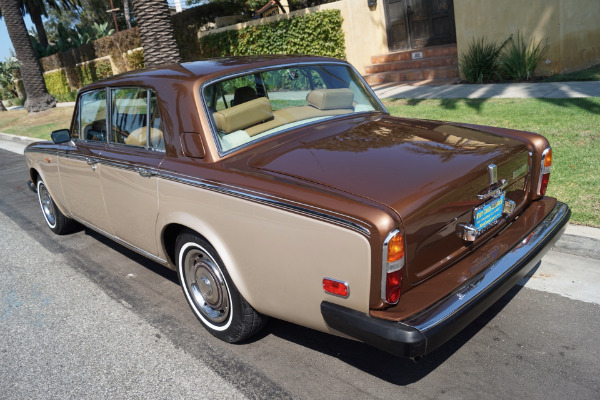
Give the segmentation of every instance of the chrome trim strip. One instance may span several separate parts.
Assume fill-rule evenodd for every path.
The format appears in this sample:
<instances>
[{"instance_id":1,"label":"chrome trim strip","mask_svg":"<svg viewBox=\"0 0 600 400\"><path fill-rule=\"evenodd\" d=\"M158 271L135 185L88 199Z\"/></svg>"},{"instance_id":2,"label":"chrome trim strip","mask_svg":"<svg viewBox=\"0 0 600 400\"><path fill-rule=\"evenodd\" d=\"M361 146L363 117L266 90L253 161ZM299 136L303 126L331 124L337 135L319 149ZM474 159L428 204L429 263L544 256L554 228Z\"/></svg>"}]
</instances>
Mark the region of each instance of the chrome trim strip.
<instances>
[{"instance_id":1,"label":"chrome trim strip","mask_svg":"<svg viewBox=\"0 0 600 400\"><path fill-rule=\"evenodd\" d=\"M309 216L351 229L360 233L369 238L371 233L368 229L356 222L350 221L347 216L339 216L331 215L331 211L323 210L323 212L307 208L304 204L282 199L267 197L260 193L216 183L192 177L158 171L158 177L168 180L182 183L201 188L268 205L287 210L303 215Z\"/></svg>"},{"instance_id":2,"label":"chrome trim strip","mask_svg":"<svg viewBox=\"0 0 600 400\"><path fill-rule=\"evenodd\" d=\"M537 187L537 195L541 196L541 186L543 178L543 176L546 172L545 171L545 159L547 155L547 153L551 150L551 146L548 146L544 151L542 154L541 161L538 184ZM546 173L550 173L550 169L549 171Z\"/></svg>"},{"instance_id":3,"label":"chrome trim strip","mask_svg":"<svg viewBox=\"0 0 600 400\"><path fill-rule=\"evenodd\" d=\"M544 220L520 243L480 273L462 285L446 297L424 311L401 322L424 332L443 324L457 313L474 305L483 296L504 280L508 276L512 275L516 270L523 267L522 262L532 254L538 252L527 264L532 265L538 262L552 246L553 243L547 243L548 238L554 235L553 240L558 240L561 234L556 234L558 229L564 229L570 215L570 210L566 204L559 202Z\"/></svg>"},{"instance_id":4,"label":"chrome trim strip","mask_svg":"<svg viewBox=\"0 0 600 400\"><path fill-rule=\"evenodd\" d=\"M332 215L331 211L322 209L323 212L308 208L305 204L293 202L289 200L267 197L263 194L239 188L213 182L193 177L164 172L156 168L151 168L146 165L140 165L124 163L120 163L100 157L87 157L66 152L61 152L66 157L80 159L86 161L91 160L102 165L110 166L138 173L142 170L145 175L156 176L163 179L182 183L201 188L272 206L315 218L351 229L369 238L371 233L367 228L360 224L360 220L351 221L348 216L342 215L338 216Z\"/></svg>"},{"instance_id":5,"label":"chrome trim strip","mask_svg":"<svg viewBox=\"0 0 600 400\"><path fill-rule=\"evenodd\" d=\"M118 237L104 231L90 224L83 221L76 217L70 216L70 217L86 227L95 231L125 247L139 254L152 260L165 266L168 266L168 262L160 258L127 242L123 240Z\"/></svg>"},{"instance_id":6,"label":"chrome trim strip","mask_svg":"<svg viewBox=\"0 0 600 400\"><path fill-rule=\"evenodd\" d=\"M395 229L387 235L383 243L382 250L382 269L381 288L380 292L381 296L381 300L387 304L386 298L387 280L387 274L398 270L402 268L404 264L404 256L402 259L392 263L387 263L387 257L389 242L395 235L400 233L400 229Z\"/></svg>"},{"instance_id":7,"label":"chrome trim strip","mask_svg":"<svg viewBox=\"0 0 600 400\"><path fill-rule=\"evenodd\" d=\"M220 76L204 82L199 89L200 93L201 101L205 116L211 128L211 132L220 157L223 157L266 139L273 137L272 135L256 140L223 152L221 146L216 127L204 96L204 89L209 85L240 76L249 75L260 72L290 67L297 67L300 65L338 65L348 67L352 70L365 91L371 94L372 97L385 113L389 114L389 112L385 107L381 101L354 66L346 62L338 61L325 61L321 62L315 61L309 62L280 64L245 70L240 72ZM379 111L365 111L363 112L351 113L335 116L327 119L337 119L351 115L354 116L364 115ZM314 123L310 122L305 124L297 125L291 128L285 129L277 133L284 133L290 130L300 128Z\"/></svg>"}]
</instances>

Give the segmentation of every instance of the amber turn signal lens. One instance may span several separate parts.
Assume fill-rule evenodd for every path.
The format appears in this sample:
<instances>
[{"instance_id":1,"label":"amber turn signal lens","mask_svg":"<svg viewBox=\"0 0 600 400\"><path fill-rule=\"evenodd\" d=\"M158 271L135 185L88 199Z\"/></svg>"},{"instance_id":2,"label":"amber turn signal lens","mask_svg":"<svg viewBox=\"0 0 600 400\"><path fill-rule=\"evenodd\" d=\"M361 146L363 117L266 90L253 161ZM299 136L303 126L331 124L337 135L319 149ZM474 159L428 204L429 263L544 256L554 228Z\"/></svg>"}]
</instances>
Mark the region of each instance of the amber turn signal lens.
<instances>
[{"instance_id":1,"label":"amber turn signal lens","mask_svg":"<svg viewBox=\"0 0 600 400\"><path fill-rule=\"evenodd\" d=\"M344 297L348 297L349 293L349 288L347 283L328 278L323 278L323 288L325 292L338 296Z\"/></svg>"},{"instance_id":2,"label":"amber turn signal lens","mask_svg":"<svg viewBox=\"0 0 600 400\"><path fill-rule=\"evenodd\" d=\"M544 167L550 167L552 164L552 150L553 149L549 148L545 156L544 161Z\"/></svg>"},{"instance_id":3,"label":"amber turn signal lens","mask_svg":"<svg viewBox=\"0 0 600 400\"><path fill-rule=\"evenodd\" d=\"M398 233L390 239L388 243L387 254L387 262L389 263L397 261L401 259L404 255L404 240L402 235Z\"/></svg>"}]
</instances>

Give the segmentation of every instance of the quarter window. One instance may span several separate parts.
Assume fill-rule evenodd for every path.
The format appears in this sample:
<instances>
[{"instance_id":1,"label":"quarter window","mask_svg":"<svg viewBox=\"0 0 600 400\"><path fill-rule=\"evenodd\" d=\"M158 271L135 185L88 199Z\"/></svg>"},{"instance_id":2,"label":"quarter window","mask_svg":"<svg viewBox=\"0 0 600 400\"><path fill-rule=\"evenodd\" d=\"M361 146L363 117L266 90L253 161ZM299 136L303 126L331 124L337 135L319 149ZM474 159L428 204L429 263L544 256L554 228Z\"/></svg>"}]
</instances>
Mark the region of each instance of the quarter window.
<instances>
[{"instance_id":1,"label":"quarter window","mask_svg":"<svg viewBox=\"0 0 600 400\"><path fill-rule=\"evenodd\" d=\"M150 148L159 148L164 149L164 143L161 126L161 121L156 96L154 92L150 90L142 88L122 88L112 90L112 103L111 134L110 139L111 143Z\"/></svg>"}]
</instances>

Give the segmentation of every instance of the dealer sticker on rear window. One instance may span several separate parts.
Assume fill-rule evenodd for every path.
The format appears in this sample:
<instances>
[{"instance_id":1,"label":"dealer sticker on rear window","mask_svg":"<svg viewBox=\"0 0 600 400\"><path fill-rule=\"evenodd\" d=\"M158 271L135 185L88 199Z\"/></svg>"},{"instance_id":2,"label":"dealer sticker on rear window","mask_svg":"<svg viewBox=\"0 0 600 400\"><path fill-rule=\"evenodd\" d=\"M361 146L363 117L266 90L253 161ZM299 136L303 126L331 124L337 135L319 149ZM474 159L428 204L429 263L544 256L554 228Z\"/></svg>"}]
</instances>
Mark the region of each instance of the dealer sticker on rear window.
<instances>
[{"instance_id":1,"label":"dealer sticker on rear window","mask_svg":"<svg viewBox=\"0 0 600 400\"><path fill-rule=\"evenodd\" d=\"M502 193L502 195L491 200L479 207L474 210L474 223L475 229L480 230L484 229L498 219L502 215L503 205L504 205L505 193Z\"/></svg>"}]
</instances>

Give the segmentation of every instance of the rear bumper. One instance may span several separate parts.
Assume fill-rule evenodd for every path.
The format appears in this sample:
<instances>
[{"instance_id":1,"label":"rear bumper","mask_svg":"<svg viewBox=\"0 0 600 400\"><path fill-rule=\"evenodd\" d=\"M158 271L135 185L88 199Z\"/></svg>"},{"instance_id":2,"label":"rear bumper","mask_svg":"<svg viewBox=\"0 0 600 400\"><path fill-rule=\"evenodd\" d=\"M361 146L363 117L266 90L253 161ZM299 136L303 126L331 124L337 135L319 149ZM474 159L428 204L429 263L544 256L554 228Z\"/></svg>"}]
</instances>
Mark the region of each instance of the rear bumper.
<instances>
[{"instance_id":1,"label":"rear bumper","mask_svg":"<svg viewBox=\"0 0 600 400\"><path fill-rule=\"evenodd\" d=\"M507 292L534 267L564 232L571 213L569 206L558 201L553 210L538 224L530 235L480 273L427 309L400 322L389 321L372 317L367 314L342 306L325 301L321 303L321 313L329 327L387 352L404 357L416 357L426 354L446 342L476 318Z\"/></svg>"}]
</instances>

